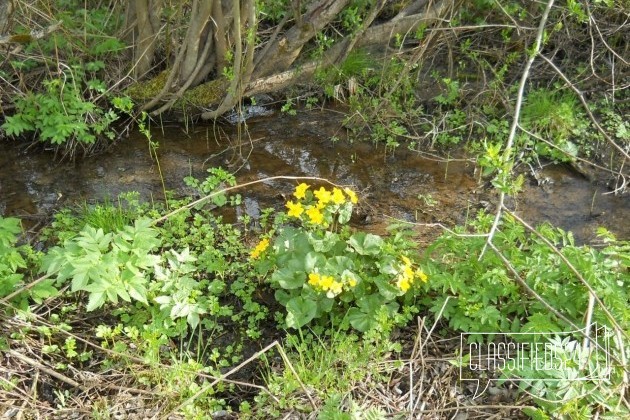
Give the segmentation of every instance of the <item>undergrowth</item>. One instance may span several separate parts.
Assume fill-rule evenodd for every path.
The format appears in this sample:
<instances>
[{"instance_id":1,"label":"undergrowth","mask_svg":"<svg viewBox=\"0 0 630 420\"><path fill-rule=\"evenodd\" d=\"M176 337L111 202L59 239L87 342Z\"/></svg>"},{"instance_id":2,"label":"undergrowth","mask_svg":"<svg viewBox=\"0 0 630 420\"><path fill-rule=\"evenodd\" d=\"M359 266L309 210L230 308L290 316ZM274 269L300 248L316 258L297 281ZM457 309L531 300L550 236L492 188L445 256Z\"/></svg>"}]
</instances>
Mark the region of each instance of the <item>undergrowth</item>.
<instances>
[{"instance_id":1,"label":"undergrowth","mask_svg":"<svg viewBox=\"0 0 630 420\"><path fill-rule=\"evenodd\" d=\"M238 205L237 197L225 195L219 185L234 182L229 173L215 168L206 180L187 180L205 196L216 198L212 206L197 205L188 198L170 201L169 207L139 202L134 194L125 194L117 204L98 204L60 212L41 238L47 244L43 252L18 243L21 231L18 219L0 218L0 267L5 329L0 340L5 352L26 346L39 348L41 360L59 372L57 390L79 378L77 371L101 375L112 370L123 372L127 386L163 395L160 412L178 411L191 418L228 409L246 417L274 417L291 410L335 414L381 413L386 407L353 403L359 384L380 384L408 369L401 353L410 340L393 338L417 316L446 322L437 334L468 333L471 341L484 343L483 333L556 333L581 330L594 321L607 328L611 337L609 382L551 380L546 371L532 370L523 373L534 377L520 385L523 392L533 392L539 405L535 416L592 414L628 415L618 390L623 389L624 356L628 342L616 339L629 333L630 321L628 288L629 244L600 229L601 248L575 244L570 233L545 225L533 230L513 216L505 215L491 249L484 250L492 217L481 212L472 222L438 238L423 254L419 253L407 226L396 226L386 238L348 227L353 207L360 199L352 189L298 184L286 206L286 211L267 209L256 227L248 217L230 225L214 214L214 206ZM239 396L234 381L217 379L236 365L253 363L258 373L244 378L265 390ZM583 374L579 366L567 365L560 376ZM23 387L28 377L21 375L12 381L10 388ZM266 342L278 349L254 354ZM600 301L593 307L587 284ZM49 400L60 406L62 392ZM589 398L580 397L588 388Z\"/></svg>"}]
</instances>

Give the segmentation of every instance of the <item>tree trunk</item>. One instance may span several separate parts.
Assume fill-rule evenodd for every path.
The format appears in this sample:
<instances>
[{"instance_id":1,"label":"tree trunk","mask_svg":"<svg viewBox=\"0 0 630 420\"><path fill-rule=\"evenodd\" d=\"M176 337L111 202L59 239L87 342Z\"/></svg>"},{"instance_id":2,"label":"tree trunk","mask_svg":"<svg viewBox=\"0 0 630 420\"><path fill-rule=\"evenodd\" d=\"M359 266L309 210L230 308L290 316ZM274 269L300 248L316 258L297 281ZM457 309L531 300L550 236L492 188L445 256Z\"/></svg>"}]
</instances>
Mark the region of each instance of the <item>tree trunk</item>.
<instances>
[{"instance_id":1,"label":"tree trunk","mask_svg":"<svg viewBox=\"0 0 630 420\"><path fill-rule=\"evenodd\" d=\"M152 69L156 46L157 37L160 26L161 0L138 0L129 2L127 10L127 27L131 29L130 36L130 44L134 46L133 53L133 57L134 69L133 73L136 79L142 78Z\"/></svg>"},{"instance_id":2,"label":"tree trunk","mask_svg":"<svg viewBox=\"0 0 630 420\"><path fill-rule=\"evenodd\" d=\"M301 19L301 24L295 25L291 28L282 36L273 42L266 52L265 56L258 60L259 65L254 72L254 78L268 76L273 73L279 73L288 69L295 61L299 55L304 45L310 40L339 14L350 0L321 0L311 6L304 16Z\"/></svg>"},{"instance_id":3,"label":"tree trunk","mask_svg":"<svg viewBox=\"0 0 630 420\"><path fill-rule=\"evenodd\" d=\"M203 0L201 1L194 1L191 13L194 17L191 21L185 43L182 47L186 49L185 55L179 70L179 84L182 85L191 77L197 67L198 62L204 51L209 51L213 38L209 27L214 3L212 0Z\"/></svg>"}]
</instances>

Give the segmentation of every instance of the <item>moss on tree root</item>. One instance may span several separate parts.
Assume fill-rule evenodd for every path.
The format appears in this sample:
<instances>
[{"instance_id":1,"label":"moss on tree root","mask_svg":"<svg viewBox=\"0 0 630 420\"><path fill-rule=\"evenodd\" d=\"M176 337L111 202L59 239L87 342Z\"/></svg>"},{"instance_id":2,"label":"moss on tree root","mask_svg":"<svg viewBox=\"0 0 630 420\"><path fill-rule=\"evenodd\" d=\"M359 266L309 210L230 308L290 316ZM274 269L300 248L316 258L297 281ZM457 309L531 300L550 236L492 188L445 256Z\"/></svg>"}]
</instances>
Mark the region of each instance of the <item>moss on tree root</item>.
<instances>
[{"instance_id":1,"label":"moss on tree root","mask_svg":"<svg viewBox=\"0 0 630 420\"><path fill-rule=\"evenodd\" d=\"M223 77L218 79L212 80L185 91L182 97L177 100L173 105L173 109L191 112L202 110L206 110L214 105L218 104L225 96L229 85L229 81ZM152 78L134 83L127 88L126 93L135 102L139 104L150 101L160 93L168 79L170 71L166 70Z\"/></svg>"}]
</instances>

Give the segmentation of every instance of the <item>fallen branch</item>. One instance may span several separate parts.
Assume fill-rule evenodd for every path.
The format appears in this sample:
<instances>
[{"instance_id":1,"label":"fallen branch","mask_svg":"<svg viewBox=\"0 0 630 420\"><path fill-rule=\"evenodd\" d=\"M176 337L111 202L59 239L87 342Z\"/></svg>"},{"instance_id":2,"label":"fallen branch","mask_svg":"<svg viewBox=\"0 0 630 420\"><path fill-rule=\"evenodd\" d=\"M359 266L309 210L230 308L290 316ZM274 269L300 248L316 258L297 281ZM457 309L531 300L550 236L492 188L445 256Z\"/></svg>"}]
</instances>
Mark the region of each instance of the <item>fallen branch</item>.
<instances>
[{"instance_id":1,"label":"fallen branch","mask_svg":"<svg viewBox=\"0 0 630 420\"><path fill-rule=\"evenodd\" d=\"M8 35L0 37L0 45L9 44L13 43L16 44L27 44L36 40L42 39L51 33L55 31L61 26L62 22L59 21L41 30L34 30L27 34L18 34Z\"/></svg>"},{"instance_id":2,"label":"fallen branch","mask_svg":"<svg viewBox=\"0 0 630 420\"><path fill-rule=\"evenodd\" d=\"M78 388L83 390L87 390L87 387L84 386L70 378L46 366L41 363L22 354L16 351L9 349L5 353L20 360L37 369L42 371L55 378L73 387Z\"/></svg>"}]
</instances>

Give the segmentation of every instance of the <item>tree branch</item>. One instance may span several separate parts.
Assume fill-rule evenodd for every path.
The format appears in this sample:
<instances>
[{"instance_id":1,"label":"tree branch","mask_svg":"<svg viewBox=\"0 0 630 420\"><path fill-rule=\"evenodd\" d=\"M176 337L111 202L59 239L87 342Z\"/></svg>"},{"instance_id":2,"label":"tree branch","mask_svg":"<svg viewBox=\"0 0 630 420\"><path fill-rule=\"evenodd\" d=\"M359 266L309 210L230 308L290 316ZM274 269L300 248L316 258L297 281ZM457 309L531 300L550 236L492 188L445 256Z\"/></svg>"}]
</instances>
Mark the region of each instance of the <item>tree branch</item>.
<instances>
[{"instance_id":1,"label":"tree branch","mask_svg":"<svg viewBox=\"0 0 630 420\"><path fill-rule=\"evenodd\" d=\"M548 0L546 7L541 18L536 37L534 46L534 50L530 55L527 61L520 80L516 101L515 110L507 141L505 147L502 161L505 163L512 158L512 149L516 135L516 131L519 124L520 114L524 96L525 86L528 79L530 70L534 61L539 54L542 46L542 41L547 20L554 0ZM492 242L495 233L502 215L506 193L501 191L496 209L495 218L490 230L487 241L479 256L479 261L483 256L487 248L488 244Z\"/></svg>"},{"instance_id":2,"label":"tree branch","mask_svg":"<svg viewBox=\"0 0 630 420\"><path fill-rule=\"evenodd\" d=\"M293 26L281 37L277 40L273 42L262 58L255 60L261 64L254 71L254 77L257 78L268 76L274 72L287 70L294 62L297 58L303 46L340 13L350 0L320 0L312 5L306 13L302 24Z\"/></svg>"}]
</instances>

